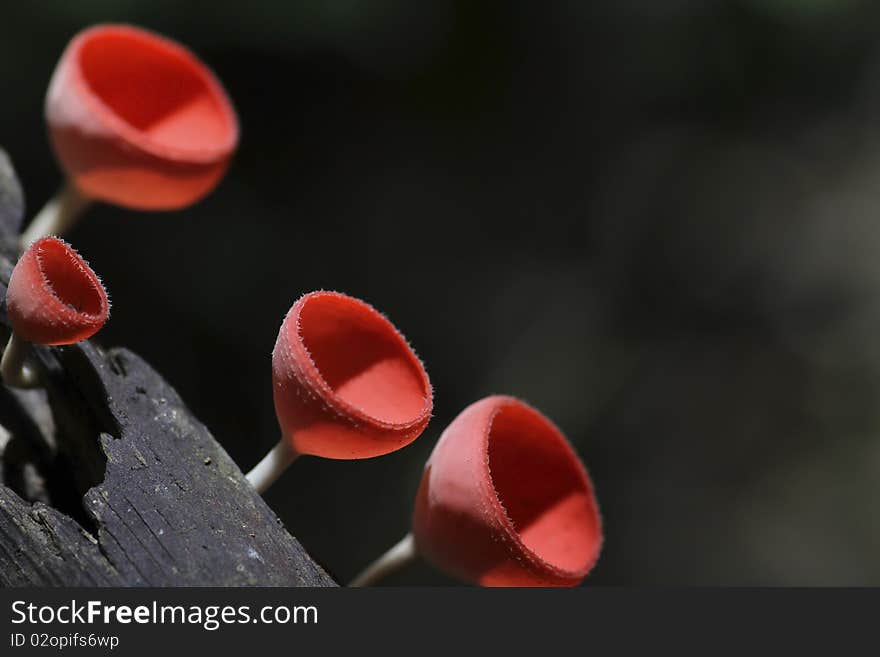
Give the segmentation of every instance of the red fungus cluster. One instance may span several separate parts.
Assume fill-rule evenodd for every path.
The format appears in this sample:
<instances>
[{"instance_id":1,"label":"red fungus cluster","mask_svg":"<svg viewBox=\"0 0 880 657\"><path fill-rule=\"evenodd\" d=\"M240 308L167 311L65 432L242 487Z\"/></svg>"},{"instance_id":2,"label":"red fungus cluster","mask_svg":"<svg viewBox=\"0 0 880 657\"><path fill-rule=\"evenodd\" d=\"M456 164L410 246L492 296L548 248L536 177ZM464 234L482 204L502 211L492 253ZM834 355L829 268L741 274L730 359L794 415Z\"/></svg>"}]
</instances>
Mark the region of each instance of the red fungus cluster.
<instances>
[{"instance_id":1,"label":"red fungus cluster","mask_svg":"<svg viewBox=\"0 0 880 657\"><path fill-rule=\"evenodd\" d=\"M100 25L81 32L68 45L54 73L46 99L46 116L52 143L68 180L63 192L44 209L22 236L23 254L11 276L5 301L13 333L0 366L4 380L10 385L35 386L38 377L24 364L28 343L64 346L92 336L107 320L110 302L98 277L69 245L45 233L65 230L92 199L136 209L169 210L187 206L212 191L224 174L238 142L238 122L233 106L213 72L186 48L154 33L126 25ZM418 554L459 579L485 586L567 586L579 584L597 562L602 543L602 526L592 484L584 466L560 430L538 410L511 396L490 396L469 406L445 429L427 463L415 501L413 531L353 582L353 586L372 583ZM410 444L427 428L433 408L433 390L424 367L396 326L369 304L337 292L318 291L296 300L282 323L272 355L273 396L282 437L276 446L246 477L262 492L300 454L334 459L363 459L387 454Z\"/></svg>"},{"instance_id":2,"label":"red fungus cluster","mask_svg":"<svg viewBox=\"0 0 880 657\"><path fill-rule=\"evenodd\" d=\"M538 411L513 397L491 396L470 406L446 429L428 461L416 499L412 539L405 539L389 553L394 560L405 560L418 553L442 569L462 579L485 586L562 586L579 584L595 564L602 542L601 522L589 475L560 430ZM368 304L337 292L313 292L297 300L283 321L272 357L274 401L283 436L277 447L247 476L259 491L264 490L299 453L338 459L359 459L385 454L410 444L426 428L432 409L432 389L422 364L393 325ZM357 586L375 581L389 570L388 561L380 561L354 582Z\"/></svg>"}]
</instances>

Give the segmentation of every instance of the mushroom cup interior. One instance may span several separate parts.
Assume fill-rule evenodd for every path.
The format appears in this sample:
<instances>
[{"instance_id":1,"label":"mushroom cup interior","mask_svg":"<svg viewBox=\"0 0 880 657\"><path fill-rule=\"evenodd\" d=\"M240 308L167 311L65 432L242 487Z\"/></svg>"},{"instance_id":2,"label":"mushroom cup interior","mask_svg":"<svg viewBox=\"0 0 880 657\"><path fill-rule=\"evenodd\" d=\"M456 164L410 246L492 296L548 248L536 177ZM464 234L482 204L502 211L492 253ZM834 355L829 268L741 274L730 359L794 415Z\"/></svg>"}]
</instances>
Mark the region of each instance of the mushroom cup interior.
<instances>
[{"instance_id":1,"label":"mushroom cup interior","mask_svg":"<svg viewBox=\"0 0 880 657\"><path fill-rule=\"evenodd\" d=\"M576 455L555 427L534 410L519 404L510 404L502 407L494 417L489 432L489 469L497 496L522 543L542 560L565 572L580 573L589 568L596 556L601 535L599 515L585 472Z\"/></svg>"},{"instance_id":2,"label":"mushroom cup interior","mask_svg":"<svg viewBox=\"0 0 880 657\"><path fill-rule=\"evenodd\" d=\"M62 242L50 238L39 244L37 253L40 271L53 294L66 306L75 312L94 317L101 317L107 310L99 288L101 284L76 253Z\"/></svg>"},{"instance_id":3,"label":"mushroom cup interior","mask_svg":"<svg viewBox=\"0 0 880 657\"><path fill-rule=\"evenodd\" d=\"M337 397L373 419L390 424L405 424L418 419L427 408L428 384L418 359L392 325L376 311L359 301L334 295L316 295L306 300L300 312L298 329L299 335L321 376Z\"/></svg>"},{"instance_id":4,"label":"mushroom cup interior","mask_svg":"<svg viewBox=\"0 0 880 657\"><path fill-rule=\"evenodd\" d=\"M156 36L129 29L108 28L91 33L80 48L79 61L85 81L92 92L124 122L145 135L154 143L178 149L195 149L215 148L218 143L228 142L235 128L228 112L223 109L227 99L218 92L210 74L195 57L183 49Z\"/></svg>"}]
</instances>

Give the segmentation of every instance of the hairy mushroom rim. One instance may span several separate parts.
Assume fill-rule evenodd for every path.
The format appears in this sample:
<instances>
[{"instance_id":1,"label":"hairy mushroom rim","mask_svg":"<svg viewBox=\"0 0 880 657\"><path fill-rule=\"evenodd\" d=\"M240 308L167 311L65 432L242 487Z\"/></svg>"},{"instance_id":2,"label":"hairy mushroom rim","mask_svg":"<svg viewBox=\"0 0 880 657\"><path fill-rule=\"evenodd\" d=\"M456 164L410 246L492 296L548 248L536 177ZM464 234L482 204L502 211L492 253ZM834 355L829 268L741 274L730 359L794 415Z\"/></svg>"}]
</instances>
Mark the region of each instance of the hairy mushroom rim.
<instances>
[{"instance_id":1,"label":"hairy mushroom rim","mask_svg":"<svg viewBox=\"0 0 880 657\"><path fill-rule=\"evenodd\" d=\"M596 561L601 541L601 522L592 489L586 471L566 439L554 425L532 408L520 403L510 403L501 407L492 418L488 434L488 462L491 479L499 502L520 541L537 557L554 568L570 573L586 573Z\"/></svg>"},{"instance_id":2,"label":"hairy mushroom rim","mask_svg":"<svg viewBox=\"0 0 880 657\"><path fill-rule=\"evenodd\" d=\"M237 137L237 123L229 101L213 74L191 53L184 48L160 36L123 26L97 28L83 35L78 57L84 81L96 99L144 140L159 147L196 153L232 150Z\"/></svg>"},{"instance_id":3,"label":"hairy mushroom rim","mask_svg":"<svg viewBox=\"0 0 880 657\"><path fill-rule=\"evenodd\" d=\"M101 293L102 285L95 274L81 264L79 258L72 249L59 240L47 239L37 245L37 260L41 274L48 290L63 304L69 309L91 318L103 318L108 310L105 298Z\"/></svg>"},{"instance_id":4,"label":"hairy mushroom rim","mask_svg":"<svg viewBox=\"0 0 880 657\"><path fill-rule=\"evenodd\" d=\"M387 424L404 425L419 421L430 408L430 385L419 361L405 340L389 321L369 305L346 296L328 293L314 295L307 300L300 312L298 327L299 336L319 374L336 397L371 418Z\"/></svg>"}]
</instances>

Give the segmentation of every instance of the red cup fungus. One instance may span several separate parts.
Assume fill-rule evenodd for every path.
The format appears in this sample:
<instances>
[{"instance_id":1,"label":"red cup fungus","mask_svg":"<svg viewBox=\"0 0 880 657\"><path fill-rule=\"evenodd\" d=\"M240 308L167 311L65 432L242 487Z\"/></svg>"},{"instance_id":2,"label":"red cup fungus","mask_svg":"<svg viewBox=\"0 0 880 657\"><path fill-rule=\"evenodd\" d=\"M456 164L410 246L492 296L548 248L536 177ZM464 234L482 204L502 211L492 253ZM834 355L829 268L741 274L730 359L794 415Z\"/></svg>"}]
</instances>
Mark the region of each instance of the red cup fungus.
<instances>
[{"instance_id":1,"label":"red cup fungus","mask_svg":"<svg viewBox=\"0 0 880 657\"><path fill-rule=\"evenodd\" d=\"M51 142L68 179L66 189L39 214L22 238L23 247L45 234L61 234L92 199L140 210L174 210L190 205L209 193L223 177L238 142L239 131L236 113L223 87L209 68L185 47L160 35L133 26L108 24L94 26L77 34L68 45L57 66L48 89L45 111Z\"/></svg>"},{"instance_id":2,"label":"red cup fungus","mask_svg":"<svg viewBox=\"0 0 880 657\"><path fill-rule=\"evenodd\" d=\"M469 406L445 430L427 463L416 499L412 534L399 543L387 559L403 563L418 554L442 570L465 581L483 586L573 586L579 584L596 564L602 544L601 519L589 475L572 447L556 426L537 410L516 398L492 395ZM375 581L391 568L380 559L352 583L361 586Z\"/></svg>"},{"instance_id":3,"label":"red cup fungus","mask_svg":"<svg viewBox=\"0 0 880 657\"><path fill-rule=\"evenodd\" d=\"M583 464L560 430L536 409L512 397L494 396L478 401L463 411L444 432L428 461L417 496L412 528L418 552L438 567L462 579L485 586L563 586L580 584L597 561L602 543L601 521L591 482Z\"/></svg>"},{"instance_id":4,"label":"red cup fungus","mask_svg":"<svg viewBox=\"0 0 880 657\"><path fill-rule=\"evenodd\" d=\"M247 477L258 490L264 490L284 467L299 453L334 459L363 459L387 454L408 445L421 434L429 422L433 406L432 388L424 367L407 342L391 322L367 303L337 292L319 291L306 294L295 302L283 321L272 355L273 388L275 407L282 434L280 443Z\"/></svg>"},{"instance_id":5,"label":"red cup fungus","mask_svg":"<svg viewBox=\"0 0 880 657\"><path fill-rule=\"evenodd\" d=\"M103 285L95 273L76 251L62 240L52 237L46 237L34 242L21 257L14 268L9 281L6 297L7 313L12 329L12 335L3 355L0 371L6 384L22 387L36 386L36 376L23 364L30 343L45 345L67 345L89 338L105 324L108 318L110 305Z\"/></svg>"}]
</instances>

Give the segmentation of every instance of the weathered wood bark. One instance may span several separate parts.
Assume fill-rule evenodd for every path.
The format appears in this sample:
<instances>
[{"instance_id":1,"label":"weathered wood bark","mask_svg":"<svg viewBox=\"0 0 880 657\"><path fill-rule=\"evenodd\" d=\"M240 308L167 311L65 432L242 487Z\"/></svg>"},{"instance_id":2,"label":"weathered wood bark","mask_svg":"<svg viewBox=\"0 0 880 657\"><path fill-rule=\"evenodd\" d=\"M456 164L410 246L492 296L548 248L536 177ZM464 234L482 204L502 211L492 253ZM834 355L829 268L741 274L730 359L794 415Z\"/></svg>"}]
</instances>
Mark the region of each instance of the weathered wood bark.
<instances>
[{"instance_id":1,"label":"weathered wood bark","mask_svg":"<svg viewBox=\"0 0 880 657\"><path fill-rule=\"evenodd\" d=\"M90 342L63 348L35 348L35 361L46 385L44 390L21 392L0 387L0 522L0 585L128 586L322 586L335 584L287 531L205 427L193 417L175 391L139 357L125 349L104 350ZM0 337L4 344L10 333L5 308L5 289L17 254L17 239L23 215L22 193L8 159L0 149Z\"/></svg>"}]
</instances>

